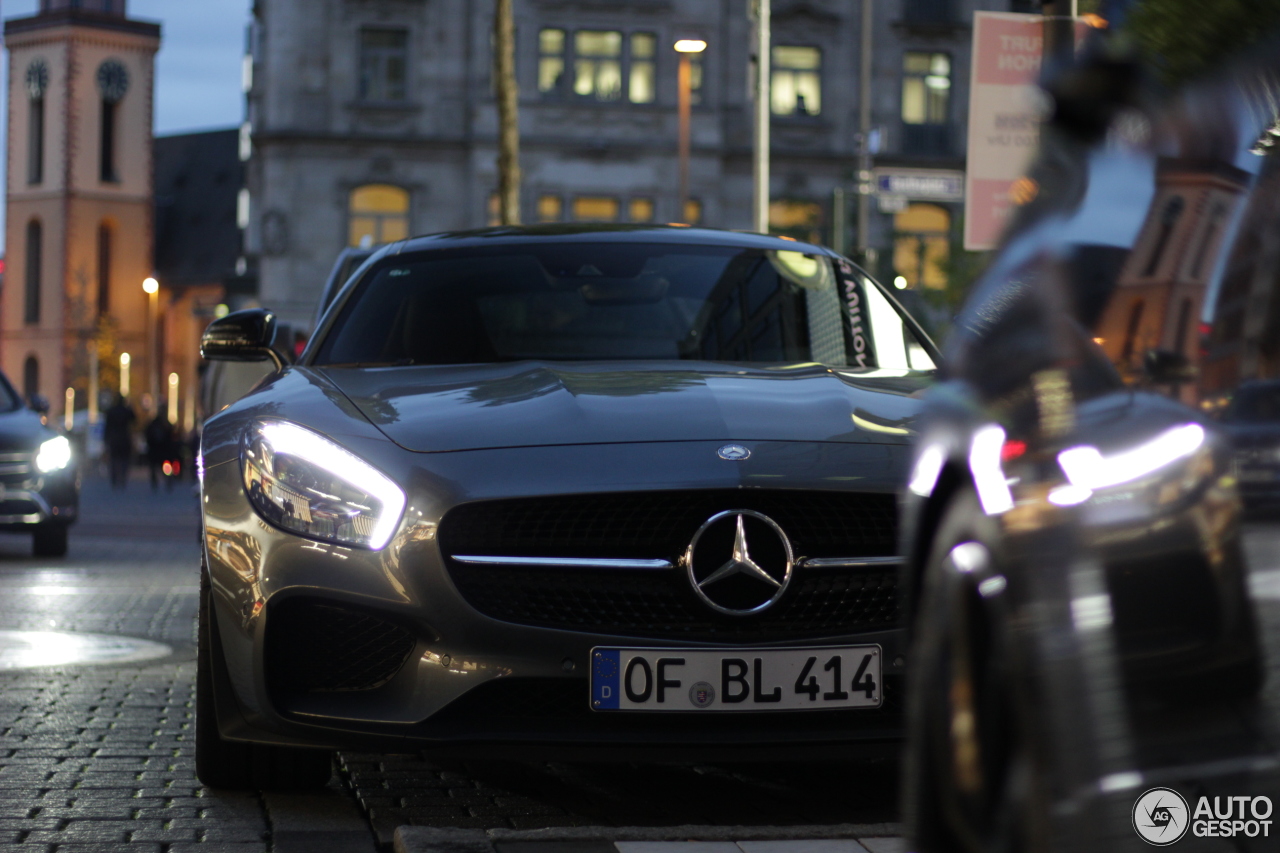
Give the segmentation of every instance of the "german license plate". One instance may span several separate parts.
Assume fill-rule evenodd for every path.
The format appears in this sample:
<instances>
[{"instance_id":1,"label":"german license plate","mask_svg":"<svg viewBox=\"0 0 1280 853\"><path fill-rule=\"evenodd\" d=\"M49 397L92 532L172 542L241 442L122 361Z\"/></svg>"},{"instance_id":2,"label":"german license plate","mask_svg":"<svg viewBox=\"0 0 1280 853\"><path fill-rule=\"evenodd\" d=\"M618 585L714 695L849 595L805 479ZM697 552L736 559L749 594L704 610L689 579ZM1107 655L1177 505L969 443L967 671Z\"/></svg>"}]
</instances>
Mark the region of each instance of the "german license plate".
<instances>
[{"instance_id":1,"label":"german license plate","mask_svg":"<svg viewBox=\"0 0 1280 853\"><path fill-rule=\"evenodd\" d=\"M877 644L860 646L764 649L593 648L592 656L590 701L593 711L782 711L880 707L882 699L882 650Z\"/></svg>"}]
</instances>

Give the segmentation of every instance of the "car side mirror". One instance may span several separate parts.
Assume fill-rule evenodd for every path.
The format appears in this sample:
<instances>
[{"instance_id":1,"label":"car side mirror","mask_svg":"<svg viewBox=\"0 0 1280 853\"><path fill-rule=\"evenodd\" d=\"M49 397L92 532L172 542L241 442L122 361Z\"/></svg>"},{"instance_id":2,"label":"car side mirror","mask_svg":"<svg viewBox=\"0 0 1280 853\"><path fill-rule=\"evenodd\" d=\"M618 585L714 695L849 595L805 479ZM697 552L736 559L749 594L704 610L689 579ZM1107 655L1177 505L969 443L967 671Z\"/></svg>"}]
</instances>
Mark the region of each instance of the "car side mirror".
<instances>
[{"instance_id":1,"label":"car side mirror","mask_svg":"<svg viewBox=\"0 0 1280 853\"><path fill-rule=\"evenodd\" d=\"M48 414L50 410L50 404L48 398L41 394L32 394L29 400L29 408L33 411L43 416Z\"/></svg>"},{"instance_id":2,"label":"car side mirror","mask_svg":"<svg viewBox=\"0 0 1280 853\"><path fill-rule=\"evenodd\" d=\"M211 360L238 361L260 361L270 359L274 361L277 369L284 368L285 360L272 346L276 335L277 323L275 314L267 309L256 308L233 312L210 323L201 337L200 351L203 358Z\"/></svg>"},{"instance_id":3,"label":"car side mirror","mask_svg":"<svg viewBox=\"0 0 1280 853\"><path fill-rule=\"evenodd\" d=\"M1152 349L1145 352L1143 360L1144 373L1148 381L1154 384L1167 384L1191 381L1196 378L1196 370L1183 353Z\"/></svg>"}]
</instances>

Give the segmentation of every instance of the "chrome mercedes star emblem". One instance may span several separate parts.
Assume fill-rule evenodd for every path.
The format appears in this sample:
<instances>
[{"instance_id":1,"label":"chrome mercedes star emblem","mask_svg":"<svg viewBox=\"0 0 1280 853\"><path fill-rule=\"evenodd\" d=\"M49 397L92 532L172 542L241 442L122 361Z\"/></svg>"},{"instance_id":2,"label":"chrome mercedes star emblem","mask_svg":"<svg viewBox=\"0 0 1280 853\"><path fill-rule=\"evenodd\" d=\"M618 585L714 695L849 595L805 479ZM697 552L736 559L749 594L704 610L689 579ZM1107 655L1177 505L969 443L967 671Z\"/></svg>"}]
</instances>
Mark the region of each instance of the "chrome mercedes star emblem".
<instances>
[{"instance_id":1,"label":"chrome mercedes star emblem","mask_svg":"<svg viewBox=\"0 0 1280 853\"><path fill-rule=\"evenodd\" d=\"M746 615L761 612L776 603L785 592L791 579L794 560L789 541L779 526L767 516L751 510L731 510L713 515L695 534L686 552L685 561L690 581L695 592L708 606L720 612L733 615ZM749 535L754 543L754 552L748 542Z\"/></svg>"},{"instance_id":2,"label":"chrome mercedes star emblem","mask_svg":"<svg viewBox=\"0 0 1280 853\"><path fill-rule=\"evenodd\" d=\"M729 461L741 461L746 459L751 455L751 451L747 448L741 445L735 444L727 444L718 449L717 454L720 458Z\"/></svg>"}]
</instances>

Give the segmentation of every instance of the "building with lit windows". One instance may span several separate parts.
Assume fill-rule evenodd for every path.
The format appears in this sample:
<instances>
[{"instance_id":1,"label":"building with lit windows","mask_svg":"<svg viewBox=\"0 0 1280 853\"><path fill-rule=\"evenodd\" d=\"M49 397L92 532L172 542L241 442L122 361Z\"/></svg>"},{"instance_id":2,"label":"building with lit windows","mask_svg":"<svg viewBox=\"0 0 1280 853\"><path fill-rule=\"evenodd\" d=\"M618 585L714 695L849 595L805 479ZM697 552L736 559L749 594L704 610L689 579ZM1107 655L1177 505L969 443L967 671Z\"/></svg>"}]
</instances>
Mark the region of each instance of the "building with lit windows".
<instances>
[{"instance_id":1,"label":"building with lit windows","mask_svg":"<svg viewBox=\"0 0 1280 853\"><path fill-rule=\"evenodd\" d=\"M7 260L12 273L0 299L0 366L28 398L41 394L61 416L68 387L75 390L74 406L85 409L92 388L118 389L120 355L129 352L134 392L163 394L148 324L168 293L150 297L141 285L153 273L152 140L153 57L160 45L160 25L126 18L125 0L41 0L36 15L6 21L4 35L8 56Z\"/></svg>"},{"instance_id":2,"label":"building with lit windows","mask_svg":"<svg viewBox=\"0 0 1280 853\"><path fill-rule=\"evenodd\" d=\"M492 4L452 0L258 0L249 35L245 79L249 115L243 133L248 157L248 251L260 274L260 300L296 327L307 328L327 272L342 247L393 241L407 235L484 226L497 218L497 112L492 75ZM516 0L516 68L519 87L523 221L688 222L742 230L751 226L751 31L746 0ZM889 0L874 5L871 104L877 197L867 227L869 245L879 250L877 271L910 287L945 287L948 254L959 241L972 11L1031 11L1030 4L1007 0ZM851 247L858 174L861 5L853 0L774 0L771 81L772 140L771 228L782 233ZM708 48L693 57L690 202L678 208L676 39L702 39ZM836 189L845 190L845 230L834 234Z\"/></svg>"}]
</instances>

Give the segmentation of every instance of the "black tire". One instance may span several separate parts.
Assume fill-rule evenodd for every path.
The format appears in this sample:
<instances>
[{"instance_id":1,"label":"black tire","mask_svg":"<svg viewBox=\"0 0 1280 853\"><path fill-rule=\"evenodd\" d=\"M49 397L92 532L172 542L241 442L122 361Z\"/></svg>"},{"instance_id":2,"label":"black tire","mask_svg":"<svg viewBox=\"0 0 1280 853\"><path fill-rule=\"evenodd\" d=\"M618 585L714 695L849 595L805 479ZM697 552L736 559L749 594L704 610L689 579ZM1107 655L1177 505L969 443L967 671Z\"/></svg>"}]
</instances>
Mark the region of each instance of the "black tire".
<instances>
[{"instance_id":1,"label":"black tire","mask_svg":"<svg viewBox=\"0 0 1280 853\"><path fill-rule=\"evenodd\" d=\"M325 787L332 776L332 753L326 750L297 748L232 741L223 738L219 730L213 693L211 603L207 578L202 571L198 635L196 699L196 775L203 784L211 788L235 790L313 790Z\"/></svg>"},{"instance_id":2,"label":"black tire","mask_svg":"<svg viewBox=\"0 0 1280 853\"><path fill-rule=\"evenodd\" d=\"M66 555L68 548L68 527L61 524L46 524L36 527L33 533L33 555L39 557L61 557Z\"/></svg>"},{"instance_id":3,"label":"black tire","mask_svg":"<svg viewBox=\"0 0 1280 853\"><path fill-rule=\"evenodd\" d=\"M902 805L906 848L921 853L963 853L987 851L1006 853L1044 849L1047 837L1046 781L1035 745L1033 712L1021 695L1009 624L976 590L982 573L959 572L949 564L957 547L969 542L967 554L991 563L996 531L971 492L957 494L944 512L921 581L908 674L907 746L904 758Z\"/></svg>"}]
</instances>

